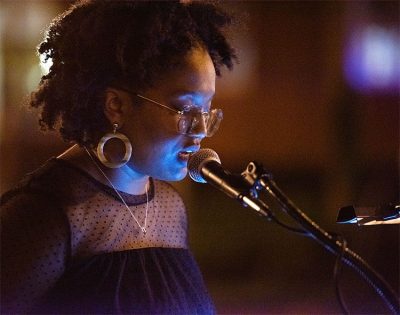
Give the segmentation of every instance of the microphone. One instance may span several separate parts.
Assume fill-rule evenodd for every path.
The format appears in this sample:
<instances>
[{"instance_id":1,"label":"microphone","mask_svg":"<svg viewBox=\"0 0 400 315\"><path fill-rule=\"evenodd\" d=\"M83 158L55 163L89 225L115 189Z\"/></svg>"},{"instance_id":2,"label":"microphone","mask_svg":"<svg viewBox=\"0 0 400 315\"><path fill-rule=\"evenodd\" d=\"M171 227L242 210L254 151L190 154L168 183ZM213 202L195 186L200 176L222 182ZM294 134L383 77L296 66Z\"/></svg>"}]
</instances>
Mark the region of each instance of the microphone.
<instances>
[{"instance_id":1,"label":"microphone","mask_svg":"<svg viewBox=\"0 0 400 315\"><path fill-rule=\"evenodd\" d=\"M217 153L211 149L201 149L197 152L190 156L188 163L189 176L196 182L203 183L207 183L207 180L203 177L202 170L205 163L208 165L214 165L214 167L221 167L221 162L219 157Z\"/></svg>"},{"instance_id":2,"label":"microphone","mask_svg":"<svg viewBox=\"0 0 400 315\"><path fill-rule=\"evenodd\" d=\"M190 156L188 163L188 169L190 178L196 182L203 183L208 183L226 194L230 197L239 200L245 205L249 206L260 213L267 216L267 214L263 209L264 204L260 201L249 196L248 193L253 186L240 175L232 174L224 169L220 163L220 159L217 153L211 149L202 149Z\"/></svg>"}]
</instances>

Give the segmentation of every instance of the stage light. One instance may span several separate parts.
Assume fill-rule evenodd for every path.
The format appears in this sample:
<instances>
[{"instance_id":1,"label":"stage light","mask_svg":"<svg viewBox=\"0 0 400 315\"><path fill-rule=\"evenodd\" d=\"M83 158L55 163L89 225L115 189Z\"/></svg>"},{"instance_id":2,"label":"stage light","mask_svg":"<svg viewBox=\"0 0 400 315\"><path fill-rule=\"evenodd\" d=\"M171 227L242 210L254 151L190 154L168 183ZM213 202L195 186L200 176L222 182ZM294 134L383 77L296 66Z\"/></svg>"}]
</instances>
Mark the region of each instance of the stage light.
<instances>
[{"instance_id":1,"label":"stage light","mask_svg":"<svg viewBox=\"0 0 400 315\"><path fill-rule=\"evenodd\" d=\"M389 92L394 90L397 94L400 83L400 39L395 29L385 28L373 24L365 27L361 27L353 31L345 49L344 70L345 77L350 85L356 90L361 92L376 91L374 92L384 91Z\"/></svg>"}]
</instances>

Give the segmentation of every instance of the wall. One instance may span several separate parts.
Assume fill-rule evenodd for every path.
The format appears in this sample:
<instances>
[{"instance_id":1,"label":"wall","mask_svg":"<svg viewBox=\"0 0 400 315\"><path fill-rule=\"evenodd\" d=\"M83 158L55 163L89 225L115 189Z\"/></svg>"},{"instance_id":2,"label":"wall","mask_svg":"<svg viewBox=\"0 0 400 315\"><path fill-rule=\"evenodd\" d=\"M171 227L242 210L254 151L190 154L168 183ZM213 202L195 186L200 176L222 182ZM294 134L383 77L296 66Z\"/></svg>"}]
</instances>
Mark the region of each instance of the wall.
<instances>
[{"instance_id":1,"label":"wall","mask_svg":"<svg viewBox=\"0 0 400 315\"><path fill-rule=\"evenodd\" d=\"M217 150L225 167L233 172L241 172L250 160L258 160L273 174L276 182L294 202L325 229L343 234L350 246L383 275L395 289L399 289L399 225L361 227L335 224L338 208L351 204L372 206L390 202L399 203L399 94L397 89L361 91L350 85L343 73L346 48L353 30L369 23L394 28L399 33L399 11L397 2L320 2L251 1L247 2L222 2L223 6L240 16L243 22L229 33L237 48L240 62L232 73L225 71L219 80L214 104L224 110L224 122L218 135L205 141L204 146ZM335 296L333 277L334 257L314 241L291 233L261 218L208 186L185 181L174 184L181 193L189 210L191 246L199 262L219 313L262 314L267 313L340 313ZM13 186L23 174L34 169L50 157L68 147L54 135L44 135L37 131L35 113L27 113L21 105L38 78L34 48L40 40L40 31L55 15L66 7L66 2L44 1L3 1L1 5L1 95L1 193ZM351 313L384 313L385 309L377 295L350 269L344 268L341 280L344 296ZM280 218L291 225L295 225L272 201L271 206Z\"/></svg>"}]
</instances>

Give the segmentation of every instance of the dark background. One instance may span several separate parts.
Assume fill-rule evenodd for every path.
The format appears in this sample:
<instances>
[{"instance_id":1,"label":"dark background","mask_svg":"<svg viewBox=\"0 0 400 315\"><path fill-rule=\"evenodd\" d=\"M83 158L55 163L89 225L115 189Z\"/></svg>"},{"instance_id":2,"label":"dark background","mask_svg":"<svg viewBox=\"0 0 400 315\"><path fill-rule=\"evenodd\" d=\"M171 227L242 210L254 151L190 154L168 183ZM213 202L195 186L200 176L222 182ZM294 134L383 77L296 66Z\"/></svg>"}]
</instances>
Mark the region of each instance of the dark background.
<instances>
[{"instance_id":1,"label":"dark background","mask_svg":"<svg viewBox=\"0 0 400 315\"><path fill-rule=\"evenodd\" d=\"M342 234L349 241L349 246L377 269L398 293L399 289L399 225L363 226L335 224L338 208L350 204L370 206L399 201L399 62L387 65L386 60L400 60L399 4L395 1L308 1L304 2L268 1L222 2L223 6L241 17L243 23L229 33L238 51L240 63L233 72L225 71L217 84L217 93L214 105L224 109L224 121L220 131L214 138L206 140L203 145L217 151L225 167L233 172L242 172L249 161L258 160L269 170L282 190L309 216L327 230ZM264 220L207 185L196 184L187 179L174 184L181 193L189 210L191 246L204 274L209 289L221 314L305 314L340 313L334 290L333 273L334 257L316 242L289 232L274 224ZM68 147L55 134L44 135L38 131L35 112L29 112L23 107L24 100L39 82L40 74L35 48L43 36L41 32L54 16L64 10L70 2L56 1L4 1L0 1L0 51L1 193L10 188L25 174ZM377 69L395 67L398 71L393 85L384 85L385 77L376 76L375 84L363 88L351 81L346 74L351 65L357 64L357 58L348 61L349 48L368 49L361 40L368 30L389 46L384 30L395 36L394 56L383 52L375 60ZM374 314L387 312L381 301L365 282L353 271L345 267L341 279L343 294L352 314ZM288 222L280 210L274 207L277 214ZM379 44L371 51L379 53ZM371 73L365 77L374 79Z\"/></svg>"}]
</instances>

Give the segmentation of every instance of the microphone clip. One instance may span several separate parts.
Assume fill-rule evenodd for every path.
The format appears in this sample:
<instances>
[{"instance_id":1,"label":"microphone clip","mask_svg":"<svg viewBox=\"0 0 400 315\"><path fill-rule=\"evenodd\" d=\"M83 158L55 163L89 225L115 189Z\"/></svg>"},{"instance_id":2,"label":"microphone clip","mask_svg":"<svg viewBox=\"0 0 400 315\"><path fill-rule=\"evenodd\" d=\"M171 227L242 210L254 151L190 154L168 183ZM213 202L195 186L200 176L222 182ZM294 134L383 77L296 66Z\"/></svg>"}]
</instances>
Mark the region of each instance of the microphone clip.
<instances>
[{"instance_id":1,"label":"microphone clip","mask_svg":"<svg viewBox=\"0 0 400 315\"><path fill-rule=\"evenodd\" d=\"M263 166L257 162L253 161L248 164L246 168L241 174L242 178L251 186L250 192L254 198L258 198L258 193L266 188L266 182L273 180L273 175L265 170Z\"/></svg>"}]
</instances>

